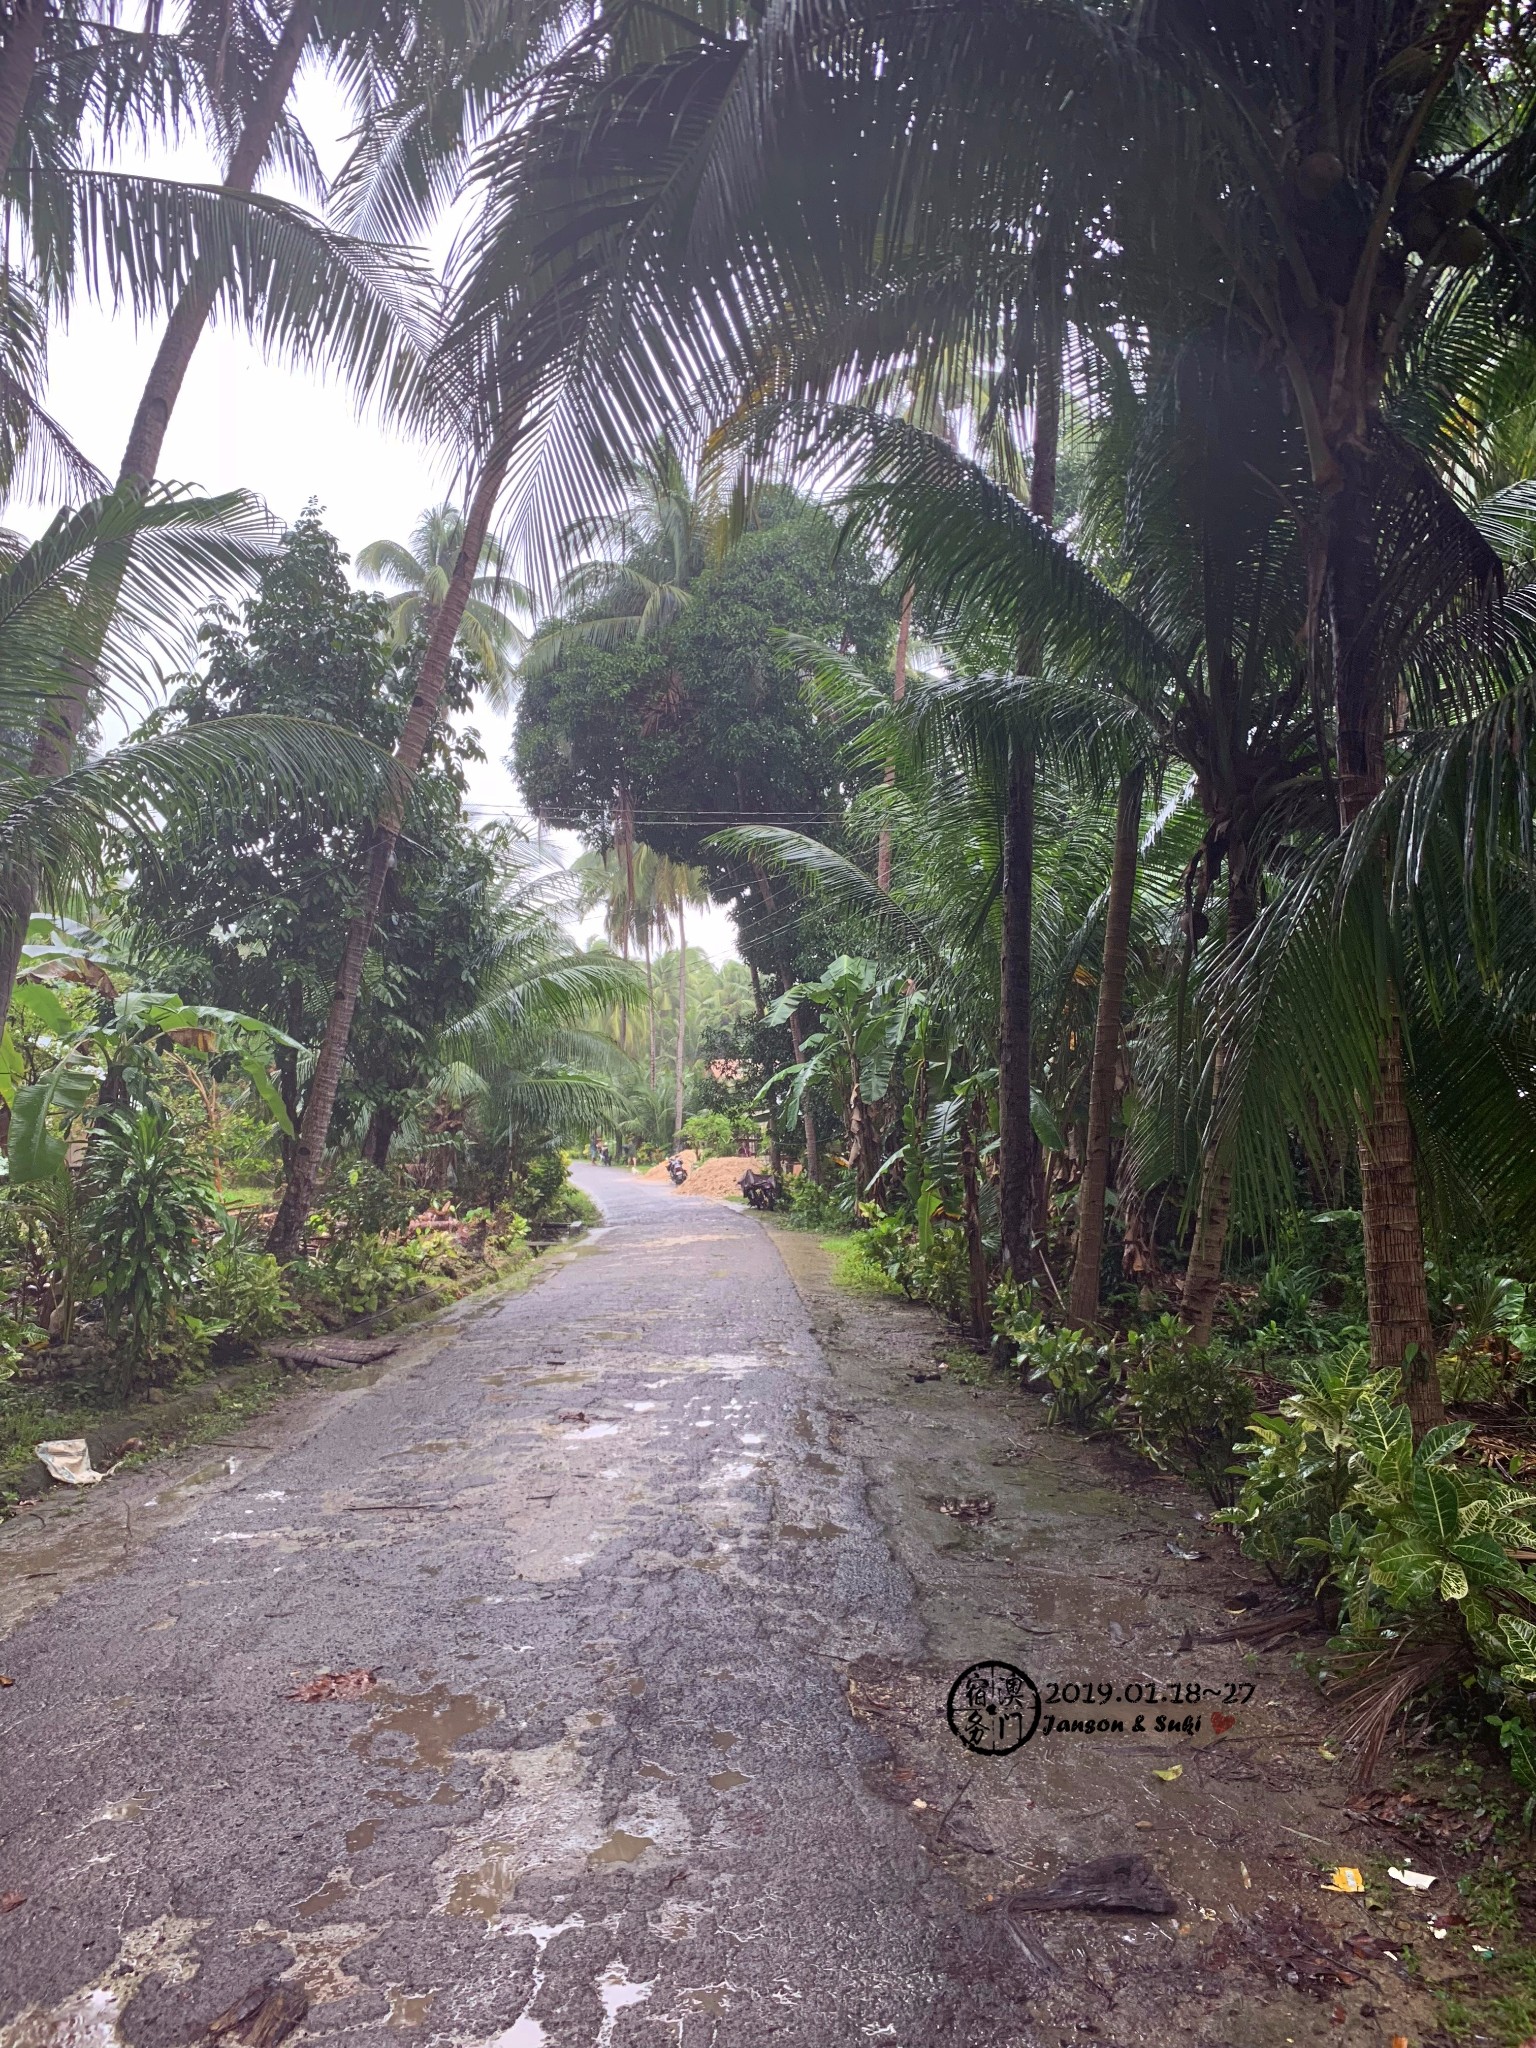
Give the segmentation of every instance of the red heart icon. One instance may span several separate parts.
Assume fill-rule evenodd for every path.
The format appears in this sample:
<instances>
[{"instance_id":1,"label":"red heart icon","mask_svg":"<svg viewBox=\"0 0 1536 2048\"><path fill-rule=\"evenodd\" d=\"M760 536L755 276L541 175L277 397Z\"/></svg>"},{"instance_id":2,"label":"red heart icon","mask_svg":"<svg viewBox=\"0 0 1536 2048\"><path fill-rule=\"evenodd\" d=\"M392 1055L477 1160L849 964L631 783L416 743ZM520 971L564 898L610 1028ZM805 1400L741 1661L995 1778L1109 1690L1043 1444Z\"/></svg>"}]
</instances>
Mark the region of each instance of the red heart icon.
<instances>
[{"instance_id":1,"label":"red heart icon","mask_svg":"<svg viewBox=\"0 0 1536 2048\"><path fill-rule=\"evenodd\" d=\"M1211 1723L1214 1734L1223 1735L1236 1725L1236 1716L1215 1709L1211 1716Z\"/></svg>"}]
</instances>

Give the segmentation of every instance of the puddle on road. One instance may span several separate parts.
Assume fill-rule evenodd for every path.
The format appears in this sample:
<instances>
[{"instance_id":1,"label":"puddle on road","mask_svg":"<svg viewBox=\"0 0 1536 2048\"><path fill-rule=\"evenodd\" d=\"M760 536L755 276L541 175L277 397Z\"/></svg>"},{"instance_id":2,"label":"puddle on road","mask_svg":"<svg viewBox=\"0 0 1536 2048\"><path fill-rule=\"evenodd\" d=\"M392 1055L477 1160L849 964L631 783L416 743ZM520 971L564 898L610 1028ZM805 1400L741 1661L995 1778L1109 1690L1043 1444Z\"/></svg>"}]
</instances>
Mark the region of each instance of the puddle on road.
<instances>
[{"instance_id":1,"label":"puddle on road","mask_svg":"<svg viewBox=\"0 0 1536 2048\"><path fill-rule=\"evenodd\" d=\"M543 1962L545 1951L551 1941L569 1928L579 1928L586 1925L581 1916L575 1913L556 1925L521 1918L504 1921L502 1933L525 1936L535 1942L535 1954L530 1995L523 2011L513 2025L480 2044L477 2048L545 2048L549 2038L544 2028L532 2015L531 2008L536 2003L545 1980Z\"/></svg>"},{"instance_id":2,"label":"puddle on road","mask_svg":"<svg viewBox=\"0 0 1536 2048\"><path fill-rule=\"evenodd\" d=\"M300 1902L295 1910L300 1918L319 1918L350 1895L352 1889L349 1877L345 1872L333 1872L319 1889Z\"/></svg>"},{"instance_id":3,"label":"puddle on road","mask_svg":"<svg viewBox=\"0 0 1536 2048\"><path fill-rule=\"evenodd\" d=\"M652 1837L632 1834L623 1830L615 1830L602 1845L592 1852L588 1860L592 1865L631 1865L637 1862L647 1850L656 1846Z\"/></svg>"},{"instance_id":4,"label":"puddle on road","mask_svg":"<svg viewBox=\"0 0 1536 2048\"><path fill-rule=\"evenodd\" d=\"M747 1775L734 1770L727 1770L712 1775L708 1781L712 1789L718 1793L727 1793L749 1782Z\"/></svg>"},{"instance_id":5,"label":"puddle on road","mask_svg":"<svg viewBox=\"0 0 1536 2048\"><path fill-rule=\"evenodd\" d=\"M830 1521L825 1521L815 1526L783 1524L777 1530L777 1535L791 1541L800 1542L832 1540L849 1534L847 1528Z\"/></svg>"},{"instance_id":6,"label":"puddle on road","mask_svg":"<svg viewBox=\"0 0 1536 2048\"><path fill-rule=\"evenodd\" d=\"M802 1456L802 1464L810 1469L834 1476L841 1476L844 1468L817 1453L809 1453Z\"/></svg>"},{"instance_id":7,"label":"puddle on road","mask_svg":"<svg viewBox=\"0 0 1536 2048\"><path fill-rule=\"evenodd\" d=\"M686 1993L690 2010L713 2017L723 2017L730 2009L730 2003L727 1993L734 1986L726 1985L690 1988Z\"/></svg>"},{"instance_id":8,"label":"puddle on road","mask_svg":"<svg viewBox=\"0 0 1536 2048\"><path fill-rule=\"evenodd\" d=\"M521 1384L531 1387L562 1384L578 1384L586 1382L590 1377L588 1373L577 1371L566 1371L549 1373L528 1378Z\"/></svg>"},{"instance_id":9,"label":"puddle on road","mask_svg":"<svg viewBox=\"0 0 1536 2048\"><path fill-rule=\"evenodd\" d=\"M357 1854L373 1845L376 1833L377 1823L371 1819L354 1826L346 1835L345 1843L349 1853Z\"/></svg>"},{"instance_id":10,"label":"puddle on road","mask_svg":"<svg viewBox=\"0 0 1536 2048\"><path fill-rule=\"evenodd\" d=\"M460 1741L500 1718L501 1706L472 1693L454 1694L442 1683L416 1695L401 1694L388 1687L379 1687L370 1698L376 1703L369 1725L351 1739L352 1750L376 1765L402 1770L431 1769L446 1771L454 1761L453 1752ZM394 1739L411 1746L412 1754L400 1754Z\"/></svg>"},{"instance_id":11,"label":"puddle on road","mask_svg":"<svg viewBox=\"0 0 1536 2048\"><path fill-rule=\"evenodd\" d=\"M714 1747L726 1753L737 1745L740 1738L734 1730L718 1729L711 1729L709 1738Z\"/></svg>"},{"instance_id":12,"label":"puddle on road","mask_svg":"<svg viewBox=\"0 0 1536 2048\"><path fill-rule=\"evenodd\" d=\"M388 1990L389 2006L387 2024L399 2027L414 2027L424 2024L435 1992L416 1993L408 1992L399 1987L391 1986Z\"/></svg>"},{"instance_id":13,"label":"puddle on road","mask_svg":"<svg viewBox=\"0 0 1536 2048\"><path fill-rule=\"evenodd\" d=\"M514 1894L519 1868L515 1845L504 1840L484 1843L479 1862L460 1870L449 1892L443 1909L452 1916L474 1915L490 1922L500 1913L504 1905Z\"/></svg>"},{"instance_id":14,"label":"puddle on road","mask_svg":"<svg viewBox=\"0 0 1536 2048\"><path fill-rule=\"evenodd\" d=\"M816 1440L814 1424L807 1410L801 1409L796 1412L793 1424L794 1434L807 1444L814 1444Z\"/></svg>"},{"instance_id":15,"label":"puddle on road","mask_svg":"<svg viewBox=\"0 0 1536 2048\"><path fill-rule=\"evenodd\" d=\"M174 1502L193 1490L209 1484L218 1477L232 1475L239 1467L241 1460L237 1458L228 1458L200 1468L167 1486L142 1504L146 1508Z\"/></svg>"},{"instance_id":16,"label":"puddle on road","mask_svg":"<svg viewBox=\"0 0 1536 2048\"><path fill-rule=\"evenodd\" d=\"M108 1805L91 1815L85 1825L90 1826L98 1823L132 1821L141 1817L145 1810L145 1802L135 1797L131 1797L120 1802Z\"/></svg>"},{"instance_id":17,"label":"puddle on road","mask_svg":"<svg viewBox=\"0 0 1536 2048\"><path fill-rule=\"evenodd\" d=\"M480 2048L547 2048L548 2037L542 2025L529 2014L525 2013L510 2028L492 2037Z\"/></svg>"},{"instance_id":18,"label":"puddle on road","mask_svg":"<svg viewBox=\"0 0 1536 2048\"><path fill-rule=\"evenodd\" d=\"M674 1775L657 1764L648 1761L639 1766L637 1774L640 1778L669 1783L674 1782Z\"/></svg>"}]
</instances>

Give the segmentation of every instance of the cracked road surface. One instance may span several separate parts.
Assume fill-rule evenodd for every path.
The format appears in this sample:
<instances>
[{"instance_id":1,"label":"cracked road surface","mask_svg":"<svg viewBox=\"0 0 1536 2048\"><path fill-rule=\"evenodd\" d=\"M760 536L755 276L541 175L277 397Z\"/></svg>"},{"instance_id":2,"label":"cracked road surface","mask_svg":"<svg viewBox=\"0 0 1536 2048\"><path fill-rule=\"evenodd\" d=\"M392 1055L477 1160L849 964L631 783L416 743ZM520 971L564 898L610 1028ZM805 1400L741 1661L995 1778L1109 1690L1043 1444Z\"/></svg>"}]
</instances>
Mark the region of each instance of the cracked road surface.
<instances>
[{"instance_id":1,"label":"cracked road surface","mask_svg":"<svg viewBox=\"0 0 1536 2048\"><path fill-rule=\"evenodd\" d=\"M368 1384L279 1409L201 1486L125 1476L80 1509L78 1540L0 1551L23 1606L106 1528L117 1552L4 1640L0 1708L0 1889L26 1895L0 1925L0 2048L151 2048L192 2039L254 1983L285 1976L308 1994L307 2036L538 2048L751 2048L777 2040L818 2048L887 2040L917 2048L1002 2048L1029 2041L1018 1987L989 1930L873 1775L884 1745L848 1712L847 1666L922 1655L913 1591L870 1512L862 1469L839 1447L835 1392L804 1306L767 1231L744 1213L615 1174L594 1174L608 1224L522 1295L469 1305ZM309 1704L290 1697L313 1674L361 1667L378 1679L365 1697Z\"/></svg>"}]
</instances>

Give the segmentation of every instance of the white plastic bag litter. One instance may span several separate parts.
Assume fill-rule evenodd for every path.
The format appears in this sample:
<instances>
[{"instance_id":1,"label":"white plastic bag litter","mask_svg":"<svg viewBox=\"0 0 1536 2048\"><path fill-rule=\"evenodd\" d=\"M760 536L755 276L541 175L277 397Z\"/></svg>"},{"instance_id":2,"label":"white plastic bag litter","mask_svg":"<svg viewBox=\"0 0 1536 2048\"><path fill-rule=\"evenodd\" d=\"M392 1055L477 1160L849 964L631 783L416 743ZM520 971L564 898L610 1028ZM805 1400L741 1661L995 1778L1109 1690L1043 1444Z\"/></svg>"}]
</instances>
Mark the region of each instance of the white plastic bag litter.
<instances>
[{"instance_id":1,"label":"white plastic bag litter","mask_svg":"<svg viewBox=\"0 0 1536 2048\"><path fill-rule=\"evenodd\" d=\"M72 1485L88 1485L98 1483L106 1476L92 1467L88 1445L85 1439L64 1439L44 1442L35 1446L35 1453L54 1479Z\"/></svg>"}]
</instances>

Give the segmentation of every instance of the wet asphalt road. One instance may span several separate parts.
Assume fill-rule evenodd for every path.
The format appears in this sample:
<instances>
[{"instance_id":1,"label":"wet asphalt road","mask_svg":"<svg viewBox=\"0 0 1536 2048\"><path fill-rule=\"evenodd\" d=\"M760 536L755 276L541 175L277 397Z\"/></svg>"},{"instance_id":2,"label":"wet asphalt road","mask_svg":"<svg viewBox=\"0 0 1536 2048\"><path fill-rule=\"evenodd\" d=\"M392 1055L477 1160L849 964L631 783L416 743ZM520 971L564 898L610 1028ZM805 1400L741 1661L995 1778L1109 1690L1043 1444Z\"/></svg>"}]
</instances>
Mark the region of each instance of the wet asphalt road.
<instances>
[{"instance_id":1,"label":"wet asphalt road","mask_svg":"<svg viewBox=\"0 0 1536 2048\"><path fill-rule=\"evenodd\" d=\"M608 1226L523 1295L477 1306L370 1386L269 1416L245 1434L258 1441L168 1525L155 1526L154 1475L113 1483L145 1498L126 1560L24 1623L0 1648L0 1884L26 1898L0 1925L0 2048L187 2042L253 1983L286 1976L309 1995L308 2036L521 2048L753 2048L770 2040L812 2047L1002 2048L1034 2042L1007 1968L900 1808L874 1786L880 1740L849 1717L843 1673L854 1658L922 1655L911 1589L869 1511L861 1470L834 1451L837 1394L770 1234L744 1213L611 1172L580 1175L608 1212ZM287 1696L314 1672L360 1667L378 1676L366 1698L309 1705Z\"/></svg>"}]
</instances>

